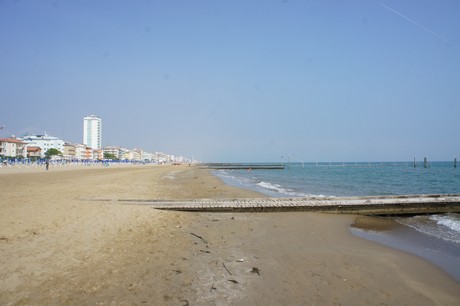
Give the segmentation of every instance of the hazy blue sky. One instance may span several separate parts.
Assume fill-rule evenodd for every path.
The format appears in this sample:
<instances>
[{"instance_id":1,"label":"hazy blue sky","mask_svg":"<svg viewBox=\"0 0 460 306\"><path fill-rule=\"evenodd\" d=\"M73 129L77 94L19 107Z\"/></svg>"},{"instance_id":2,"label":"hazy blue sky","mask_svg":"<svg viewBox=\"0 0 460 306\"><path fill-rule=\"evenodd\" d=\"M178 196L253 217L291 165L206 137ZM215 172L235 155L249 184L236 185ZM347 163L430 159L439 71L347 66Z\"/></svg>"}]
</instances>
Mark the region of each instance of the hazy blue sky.
<instances>
[{"instance_id":1,"label":"hazy blue sky","mask_svg":"<svg viewBox=\"0 0 460 306\"><path fill-rule=\"evenodd\" d=\"M103 119L103 144L142 148L148 151L162 151L196 158L205 161L279 161L281 156L306 161L393 161L427 157L431 160L452 160L460 157L460 0L312 1L299 0L165 1L74 1L0 0L0 124L7 127L0 131L0 137L45 132L71 142L82 142L83 115L95 114Z\"/></svg>"}]
</instances>

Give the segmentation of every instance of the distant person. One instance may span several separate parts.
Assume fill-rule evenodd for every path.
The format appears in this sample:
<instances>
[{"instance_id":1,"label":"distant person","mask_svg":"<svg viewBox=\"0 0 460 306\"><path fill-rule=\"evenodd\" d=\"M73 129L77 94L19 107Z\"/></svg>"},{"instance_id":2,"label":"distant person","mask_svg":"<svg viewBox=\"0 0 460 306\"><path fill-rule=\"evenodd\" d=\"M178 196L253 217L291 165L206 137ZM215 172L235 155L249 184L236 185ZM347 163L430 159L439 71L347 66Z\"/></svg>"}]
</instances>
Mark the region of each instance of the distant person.
<instances>
[{"instance_id":1,"label":"distant person","mask_svg":"<svg viewBox=\"0 0 460 306\"><path fill-rule=\"evenodd\" d=\"M49 160L47 159L45 164L46 168L46 170L49 170Z\"/></svg>"}]
</instances>

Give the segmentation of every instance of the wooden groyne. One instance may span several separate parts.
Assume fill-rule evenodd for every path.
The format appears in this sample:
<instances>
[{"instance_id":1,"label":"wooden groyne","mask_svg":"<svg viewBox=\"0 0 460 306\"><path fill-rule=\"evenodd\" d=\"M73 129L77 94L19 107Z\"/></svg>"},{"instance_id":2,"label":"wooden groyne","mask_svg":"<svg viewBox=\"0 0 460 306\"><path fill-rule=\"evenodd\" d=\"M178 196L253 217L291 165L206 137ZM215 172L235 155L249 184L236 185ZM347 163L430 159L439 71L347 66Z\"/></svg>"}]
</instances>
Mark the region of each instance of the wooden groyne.
<instances>
[{"instance_id":1,"label":"wooden groyne","mask_svg":"<svg viewBox=\"0 0 460 306\"><path fill-rule=\"evenodd\" d=\"M212 169L219 170L272 170L285 169L284 165L280 164L249 164L243 163L245 164L235 163L208 163L204 164L199 164L199 167L202 168Z\"/></svg>"},{"instance_id":2,"label":"wooden groyne","mask_svg":"<svg viewBox=\"0 0 460 306\"><path fill-rule=\"evenodd\" d=\"M460 212L460 194L433 194L429 195L378 196L358 197L328 197L306 198L274 198L240 199L212 199L190 200L156 200L122 199L116 201L120 203L135 205L149 205L156 209L182 211L207 212L271 212L294 211L304 211L330 213L345 214L380 215L426 214L439 213Z\"/></svg>"}]
</instances>

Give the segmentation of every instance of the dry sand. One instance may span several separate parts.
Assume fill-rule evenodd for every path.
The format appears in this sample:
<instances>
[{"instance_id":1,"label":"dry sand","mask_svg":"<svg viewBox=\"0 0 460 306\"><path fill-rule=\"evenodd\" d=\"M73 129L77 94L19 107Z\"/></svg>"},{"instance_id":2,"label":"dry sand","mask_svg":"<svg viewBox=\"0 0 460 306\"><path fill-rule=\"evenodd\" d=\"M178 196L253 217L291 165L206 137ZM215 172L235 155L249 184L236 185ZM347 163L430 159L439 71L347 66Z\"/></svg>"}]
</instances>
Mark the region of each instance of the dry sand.
<instances>
[{"instance_id":1,"label":"dry sand","mask_svg":"<svg viewBox=\"0 0 460 306\"><path fill-rule=\"evenodd\" d=\"M261 194L226 186L205 170L184 166L140 166L123 168L92 168L64 171L53 168L47 172L42 169L0 169L0 304L5 305L42 304L189 305L460 305L460 284L423 259L354 237L349 232L349 225L354 222L354 217L305 213L272 213L250 214L165 212L143 205L125 205L112 201L88 201L92 199L145 199L257 197Z\"/></svg>"}]
</instances>

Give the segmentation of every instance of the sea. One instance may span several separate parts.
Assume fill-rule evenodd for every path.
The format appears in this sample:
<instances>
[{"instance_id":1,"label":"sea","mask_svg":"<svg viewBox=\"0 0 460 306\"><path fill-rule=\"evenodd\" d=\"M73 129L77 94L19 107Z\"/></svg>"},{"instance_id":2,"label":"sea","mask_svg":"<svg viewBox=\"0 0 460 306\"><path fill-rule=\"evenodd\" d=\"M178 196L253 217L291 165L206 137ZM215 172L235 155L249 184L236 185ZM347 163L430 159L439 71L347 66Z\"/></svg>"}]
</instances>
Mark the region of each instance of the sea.
<instances>
[{"instance_id":1,"label":"sea","mask_svg":"<svg viewBox=\"0 0 460 306\"><path fill-rule=\"evenodd\" d=\"M460 166L454 167L454 162L443 162L418 163L410 162L358 162L286 163L284 169L272 170L215 170L214 174L221 178L226 184L257 191L272 197L319 197L397 195L428 194L460 194ZM381 229L351 227L350 230L353 235L398 249L426 259L441 268L460 283L460 214L455 213L443 214L389 217L397 226Z\"/></svg>"}]
</instances>

